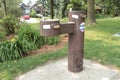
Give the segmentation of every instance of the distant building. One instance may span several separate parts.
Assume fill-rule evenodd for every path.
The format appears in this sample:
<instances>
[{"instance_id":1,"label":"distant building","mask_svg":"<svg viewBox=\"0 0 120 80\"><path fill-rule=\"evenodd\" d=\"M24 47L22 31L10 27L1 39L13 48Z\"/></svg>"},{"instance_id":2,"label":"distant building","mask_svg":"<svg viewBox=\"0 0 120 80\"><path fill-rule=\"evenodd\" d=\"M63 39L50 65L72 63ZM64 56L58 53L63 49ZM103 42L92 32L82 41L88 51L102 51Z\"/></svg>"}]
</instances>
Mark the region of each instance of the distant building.
<instances>
[{"instance_id":1,"label":"distant building","mask_svg":"<svg viewBox=\"0 0 120 80\"><path fill-rule=\"evenodd\" d=\"M23 3L21 3L20 6L23 12L23 15L29 14L32 10L35 10L37 14L42 14L47 13L47 11L43 5L42 4L36 5L38 4L34 4L28 3L27 5Z\"/></svg>"},{"instance_id":2,"label":"distant building","mask_svg":"<svg viewBox=\"0 0 120 80\"><path fill-rule=\"evenodd\" d=\"M33 4L30 8L30 10L34 9L35 10L37 14L42 14L47 12L47 11L44 6L41 5L43 4L36 5L38 4Z\"/></svg>"}]
</instances>

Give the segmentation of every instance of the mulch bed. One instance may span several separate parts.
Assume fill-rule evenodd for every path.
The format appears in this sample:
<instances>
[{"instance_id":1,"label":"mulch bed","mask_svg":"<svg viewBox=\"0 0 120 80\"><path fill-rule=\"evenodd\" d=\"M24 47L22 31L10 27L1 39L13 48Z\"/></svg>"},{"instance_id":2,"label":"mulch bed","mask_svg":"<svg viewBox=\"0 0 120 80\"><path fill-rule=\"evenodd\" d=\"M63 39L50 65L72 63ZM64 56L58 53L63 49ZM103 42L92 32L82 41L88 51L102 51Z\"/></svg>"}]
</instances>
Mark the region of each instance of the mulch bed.
<instances>
[{"instance_id":1,"label":"mulch bed","mask_svg":"<svg viewBox=\"0 0 120 80\"><path fill-rule=\"evenodd\" d=\"M43 46L39 49L28 52L28 55L43 54L49 52L53 52L58 50L64 47L68 40L68 36L65 35L62 39L61 37L60 43L52 45L45 45Z\"/></svg>"}]
</instances>

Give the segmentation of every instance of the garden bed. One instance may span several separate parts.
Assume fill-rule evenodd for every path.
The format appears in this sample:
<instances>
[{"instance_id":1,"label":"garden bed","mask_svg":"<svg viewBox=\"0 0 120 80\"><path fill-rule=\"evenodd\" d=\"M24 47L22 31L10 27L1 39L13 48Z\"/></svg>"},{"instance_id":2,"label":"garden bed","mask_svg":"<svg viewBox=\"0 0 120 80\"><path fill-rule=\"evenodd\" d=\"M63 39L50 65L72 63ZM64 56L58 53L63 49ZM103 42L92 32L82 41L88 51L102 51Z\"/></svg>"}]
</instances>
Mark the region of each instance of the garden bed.
<instances>
[{"instance_id":1,"label":"garden bed","mask_svg":"<svg viewBox=\"0 0 120 80\"><path fill-rule=\"evenodd\" d=\"M65 36L61 37L60 42L57 44L49 45L45 45L40 48L36 50L31 50L33 51L28 52L28 56L31 55L29 56L37 54L42 54L50 52L53 52L58 50L64 47L68 40L68 36L67 35L63 35Z\"/></svg>"}]
</instances>

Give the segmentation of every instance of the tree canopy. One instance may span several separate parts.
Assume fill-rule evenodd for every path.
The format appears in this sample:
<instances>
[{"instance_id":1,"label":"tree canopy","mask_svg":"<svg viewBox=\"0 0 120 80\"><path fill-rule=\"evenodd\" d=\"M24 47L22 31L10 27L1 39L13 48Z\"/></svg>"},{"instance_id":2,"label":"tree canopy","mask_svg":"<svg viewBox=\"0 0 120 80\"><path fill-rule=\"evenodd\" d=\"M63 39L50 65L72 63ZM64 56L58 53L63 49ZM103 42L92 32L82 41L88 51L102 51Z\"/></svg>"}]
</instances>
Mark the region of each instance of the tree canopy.
<instances>
[{"instance_id":1,"label":"tree canopy","mask_svg":"<svg viewBox=\"0 0 120 80\"><path fill-rule=\"evenodd\" d=\"M20 5L21 0L1 0L0 4L3 6L0 6L1 9L0 9L3 13L4 11L4 15L5 13L7 16L7 14L11 15L20 16L21 13L20 12L19 3ZM3 14L2 12L1 15Z\"/></svg>"}]
</instances>

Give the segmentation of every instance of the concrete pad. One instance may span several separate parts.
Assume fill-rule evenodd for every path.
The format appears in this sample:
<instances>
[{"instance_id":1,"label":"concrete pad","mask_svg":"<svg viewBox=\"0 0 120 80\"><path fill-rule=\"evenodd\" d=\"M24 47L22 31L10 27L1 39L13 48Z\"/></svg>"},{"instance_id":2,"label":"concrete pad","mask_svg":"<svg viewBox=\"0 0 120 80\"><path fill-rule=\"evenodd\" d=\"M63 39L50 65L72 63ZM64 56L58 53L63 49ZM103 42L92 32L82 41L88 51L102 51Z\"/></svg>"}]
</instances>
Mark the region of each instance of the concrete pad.
<instances>
[{"instance_id":1,"label":"concrete pad","mask_svg":"<svg viewBox=\"0 0 120 80\"><path fill-rule=\"evenodd\" d=\"M59 61L54 61L51 63L49 63L43 66L41 66L35 69L30 71L23 75L22 75L15 80L120 80L120 73L116 70L114 70L100 64L93 62L89 60L84 60L84 70L78 73L73 73L69 71L68 71L67 67L68 69L67 64L67 59L65 58L66 59L57 60Z\"/></svg>"}]
</instances>

